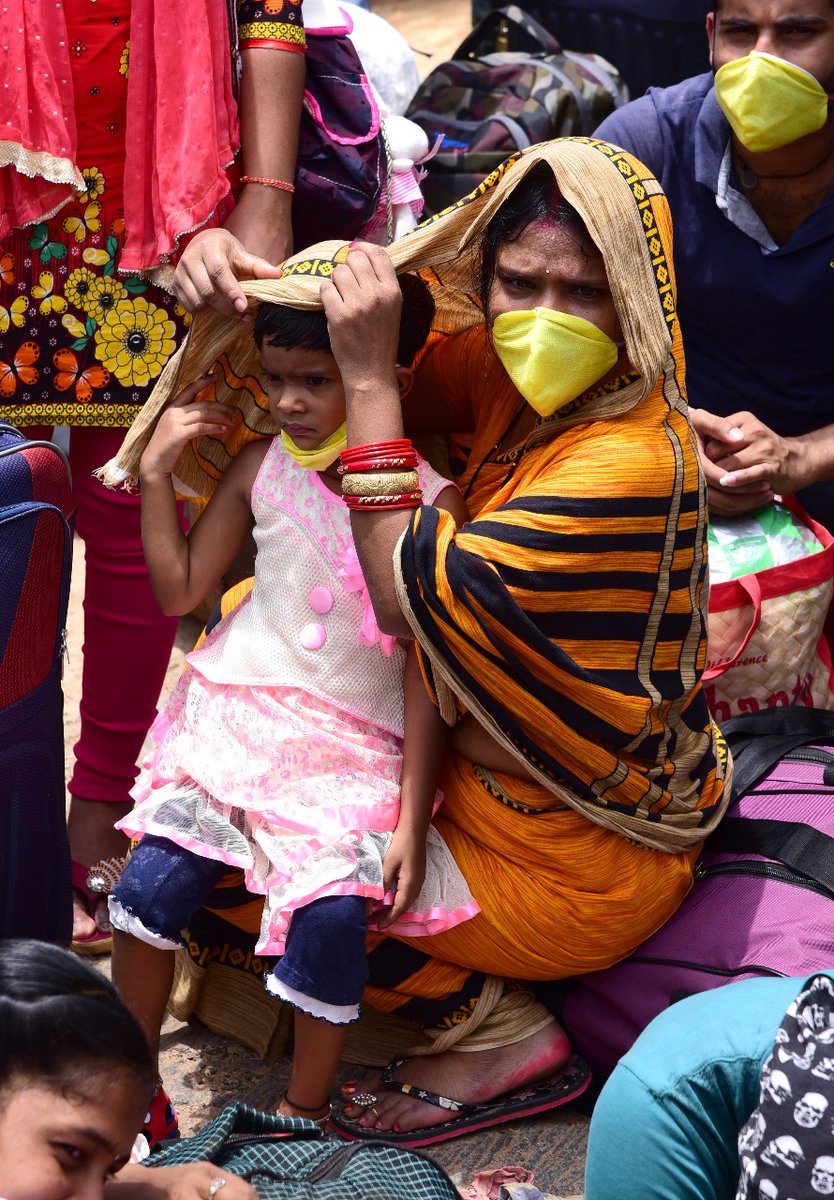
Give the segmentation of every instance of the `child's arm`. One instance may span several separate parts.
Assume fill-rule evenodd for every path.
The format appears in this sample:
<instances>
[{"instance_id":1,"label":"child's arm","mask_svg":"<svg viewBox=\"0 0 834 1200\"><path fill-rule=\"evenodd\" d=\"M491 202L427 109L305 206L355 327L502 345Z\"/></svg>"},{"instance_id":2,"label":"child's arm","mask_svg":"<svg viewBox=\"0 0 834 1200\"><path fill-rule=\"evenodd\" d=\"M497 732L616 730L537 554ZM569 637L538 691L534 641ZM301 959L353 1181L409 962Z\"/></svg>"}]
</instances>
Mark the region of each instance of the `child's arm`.
<instances>
[{"instance_id":1,"label":"child's arm","mask_svg":"<svg viewBox=\"0 0 834 1200\"><path fill-rule=\"evenodd\" d=\"M439 770L449 730L429 696L422 678L415 643L409 644L404 679L404 738L399 821L384 861L384 877L386 892L396 888L394 903L378 921L378 928L385 929L413 905L424 882L426 865L426 837L431 818ZM466 507L458 488L451 487L442 491L435 504L452 512L458 527L468 518Z\"/></svg>"},{"instance_id":2,"label":"child's arm","mask_svg":"<svg viewBox=\"0 0 834 1200\"><path fill-rule=\"evenodd\" d=\"M395 891L394 903L378 920L378 929L385 929L412 907L424 882L426 866L426 837L431 818L439 766L448 731L438 711L430 699L422 679L415 643L411 643L408 648L404 683L405 721L399 821L384 860L384 880L386 892Z\"/></svg>"},{"instance_id":3,"label":"child's arm","mask_svg":"<svg viewBox=\"0 0 834 1200\"><path fill-rule=\"evenodd\" d=\"M156 599L165 614L181 615L191 610L218 584L252 526L250 499L251 486L268 443L252 443L233 460L205 511L188 536L181 529L172 476L178 458L189 441L200 435L217 435L229 428L240 415L235 409L212 401L196 401L197 393L211 382L210 377L197 380L182 391L164 412L142 456L140 467L142 540L145 557Z\"/></svg>"}]
</instances>

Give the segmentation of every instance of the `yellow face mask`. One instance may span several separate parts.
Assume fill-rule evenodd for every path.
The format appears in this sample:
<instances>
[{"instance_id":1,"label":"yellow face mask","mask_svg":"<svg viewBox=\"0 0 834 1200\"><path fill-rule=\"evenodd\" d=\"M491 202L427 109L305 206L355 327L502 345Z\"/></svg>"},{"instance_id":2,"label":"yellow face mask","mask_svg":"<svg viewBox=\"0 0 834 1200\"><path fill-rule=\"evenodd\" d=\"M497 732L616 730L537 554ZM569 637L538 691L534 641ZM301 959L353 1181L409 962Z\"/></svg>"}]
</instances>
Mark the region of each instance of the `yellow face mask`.
<instances>
[{"instance_id":1,"label":"yellow face mask","mask_svg":"<svg viewBox=\"0 0 834 1200\"><path fill-rule=\"evenodd\" d=\"M346 422L343 422L320 446L311 450L305 450L297 446L290 436L282 430L281 437L285 450L291 455L300 466L318 471L326 470L336 459L347 446Z\"/></svg>"},{"instance_id":2,"label":"yellow face mask","mask_svg":"<svg viewBox=\"0 0 834 1200\"><path fill-rule=\"evenodd\" d=\"M759 153L778 149L822 128L827 121L829 96L813 75L792 63L769 54L754 52L725 64L715 74L715 91L717 100L738 140L751 152Z\"/></svg>"},{"instance_id":3,"label":"yellow face mask","mask_svg":"<svg viewBox=\"0 0 834 1200\"><path fill-rule=\"evenodd\" d=\"M492 338L496 353L514 384L530 405L543 417L548 417L584 392L613 368L619 356L617 344L593 324L576 316L543 308L499 314L492 328Z\"/></svg>"}]
</instances>

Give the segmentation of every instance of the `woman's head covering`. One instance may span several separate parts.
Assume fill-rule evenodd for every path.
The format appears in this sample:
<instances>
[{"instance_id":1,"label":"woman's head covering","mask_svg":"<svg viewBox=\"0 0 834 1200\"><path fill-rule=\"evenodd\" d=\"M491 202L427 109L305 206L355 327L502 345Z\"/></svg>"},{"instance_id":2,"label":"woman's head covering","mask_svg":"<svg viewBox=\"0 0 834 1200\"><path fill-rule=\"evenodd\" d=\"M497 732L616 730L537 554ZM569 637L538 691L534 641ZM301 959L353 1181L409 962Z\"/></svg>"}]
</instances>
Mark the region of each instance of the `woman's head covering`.
<instances>
[{"instance_id":1,"label":"woman's head covering","mask_svg":"<svg viewBox=\"0 0 834 1200\"><path fill-rule=\"evenodd\" d=\"M387 248L397 272L420 271L432 287L437 310L434 329L447 333L462 331L484 319L478 296L480 235L499 208L533 168L544 162L552 171L561 194L576 209L603 256L629 359L640 378L636 384L596 403L594 410L568 416L557 426L623 411L648 396L662 374L674 372L674 358L680 358L671 245L671 219L660 184L635 157L600 140L570 137L545 143L511 157L467 196ZM187 383L211 371L216 378L216 400L241 408L244 420L222 438L202 437L191 443L180 458L176 474L186 492L209 496L232 457L250 440L276 433L261 384L258 353L249 325L210 310L197 316L181 349L168 363L152 395L134 423L118 455L101 473L105 482L113 486L137 481L140 457L164 407ZM320 285L349 254L350 245L329 240L288 258L281 279L241 283L251 311L264 301L320 309Z\"/></svg>"}]
</instances>

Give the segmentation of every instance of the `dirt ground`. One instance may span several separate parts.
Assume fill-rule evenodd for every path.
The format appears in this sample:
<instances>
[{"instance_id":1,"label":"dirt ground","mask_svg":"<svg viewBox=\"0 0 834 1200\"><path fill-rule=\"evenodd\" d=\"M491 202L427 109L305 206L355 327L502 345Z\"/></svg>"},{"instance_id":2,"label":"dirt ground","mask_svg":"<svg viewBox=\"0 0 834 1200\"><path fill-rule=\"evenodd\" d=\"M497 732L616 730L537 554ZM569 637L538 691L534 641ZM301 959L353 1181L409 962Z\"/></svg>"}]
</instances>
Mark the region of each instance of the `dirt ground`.
<instances>
[{"instance_id":1,"label":"dirt ground","mask_svg":"<svg viewBox=\"0 0 834 1200\"><path fill-rule=\"evenodd\" d=\"M241 1098L267 1109L273 1107L286 1084L288 1064L265 1064L246 1048L224 1041L197 1024L187 1026L168 1017L163 1031L161 1072L180 1116L182 1131L189 1135L227 1104ZM562 1114L504 1126L438 1147L434 1154L459 1185L468 1183L476 1170L518 1162L535 1172L537 1186L568 1200L581 1200L582 1181L587 1119L579 1114ZM389 20L406 38L414 51L420 73L424 78L433 67L447 58L470 29L470 7L466 0L373 0L374 11ZM78 735L82 637L83 545L76 538L68 631L69 658L64 677L67 779L72 771L72 747ZM185 657L200 631L200 622L190 617L182 619L162 693L163 700L180 674ZM109 959L98 960L103 971L109 971Z\"/></svg>"}]
</instances>

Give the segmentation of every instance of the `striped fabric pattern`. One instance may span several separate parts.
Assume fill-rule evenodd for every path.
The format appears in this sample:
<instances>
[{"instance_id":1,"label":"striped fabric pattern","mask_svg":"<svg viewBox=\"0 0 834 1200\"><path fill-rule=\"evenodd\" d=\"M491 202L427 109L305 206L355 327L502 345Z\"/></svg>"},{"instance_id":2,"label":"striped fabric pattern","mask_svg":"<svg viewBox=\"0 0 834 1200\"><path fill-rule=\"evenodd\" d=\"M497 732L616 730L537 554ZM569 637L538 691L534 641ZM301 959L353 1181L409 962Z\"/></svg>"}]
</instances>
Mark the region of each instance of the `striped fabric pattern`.
<instances>
[{"instance_id":1,"label":"striped fabric pattern","mask_svg":"<svg viewBox=\"0 0 834 1200\"><path fill-rule=\"evenodd\" d=\"M546 787L600 823L661 849L684 849L701 839L720 814L723 793L712 752L710 720L698 682L705 658L703 607L705 599L704 502L683 412L658 413L658 400L650 400L598 432L581 425L563 434L555 462L548 444L531 451L490 505L456 534L448 516L433 508L420 509L402 549L402 572L412 623L431 660L469 709L477 712L500 741L536 770ZM588 496L588 479L597 484Z\"/></svg>"},{"instance_id":2,"label":"striped fabric pattern","mask_svg":"<svg viewBox=\"0 0 834 1200\"><path fill-rule=\"evenodd\" d=\"M705 490L686 410L681 337L675 316L670 223L665 200L637 170L638 165L610 147L586 142L584 179L569 156L570 172L556 172L563 193L579 210L603 254L632 362L645 368L584 396L540 425L522 444L496 462L490 453L511 423L519 399L489 346L483 323L439 341L432 352L432 364L451 405L474 414L476 431L467 473L473 519L456 533L448 515L422 507L400 544L400 600L431 667L442 711L467 709L558 798L597 823L651 848L674 853L693 849L718 822L725 806L726 757L699 684L705 661L706 603Z\"/></svg>"}]
</instances>

